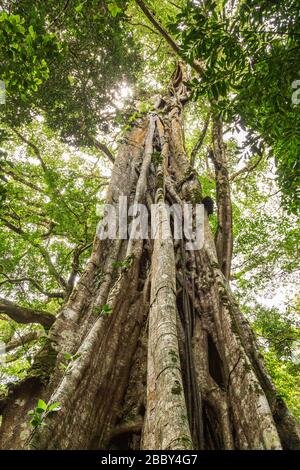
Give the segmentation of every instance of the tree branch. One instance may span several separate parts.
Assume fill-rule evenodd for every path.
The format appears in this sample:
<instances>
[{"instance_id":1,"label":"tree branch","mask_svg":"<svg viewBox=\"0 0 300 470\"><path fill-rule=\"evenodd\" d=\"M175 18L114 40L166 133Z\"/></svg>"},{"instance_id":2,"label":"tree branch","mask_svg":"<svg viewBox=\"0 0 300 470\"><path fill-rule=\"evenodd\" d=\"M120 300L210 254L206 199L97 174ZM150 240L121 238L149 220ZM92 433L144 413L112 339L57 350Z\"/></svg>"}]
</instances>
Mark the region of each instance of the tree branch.
<instances>
[{"instance_id":1,"label":"tree branch","mask_svg":"<svg viewBox=\"0 0 300 470\"><path fill-rule=\"evenodd\" d=\"M40 162L44 172L47 173L48 170L46 165L42 157L38 148L35 144L31 142L27 139L18 131L14 128L11 128L14 133L25 143L30 147L32 148L35 154Z\"/></svg>"},{"instance_id":2,"label":"tree branch","mask_svg":"<svg viewBox=\"0 0 300 470\"><path fill-rule=\"evenodd\" d=\"M169 34L161 25L156 19L154 15L146 5L144 1L142 0L135 0L135 1L140 8L148 19L152 24L159 32L165 39L172 49L177 55L181 56L181 50L179 46ZM195 71L196 71L201 75L203 71L203 69L199 61L195 60L193 60L192 64L191 64Z\"/></svg>"},{"instance_id":3,"label":"tree branch","mask_svg":"<svg viewBox=\"0 0 300 470\"><path fill-rule=\"evenodd\" d=\"M58 14L52 21L49 26L50 29L56 22L57 22L67 9L70 2L70 0L66 0L66 1L62 9Z\"/></svg>"},{"instance_id":4,"label":"tree branch","mask_svg":"<svg viewBox=\"0 0 300 470\"><path fill-rule=\"evenodd\" d=\"M2 217L0 217L0 220L11 230L19 235L28 242L39 251L43 258L48 268L50 274L54 276L58 283L62 286L64 290L67 290L67 284L63 277L60 275L53 264L50 256L46 249L41 245L31 240L28 234L25 233L21 228L17 227Z\"/></svg>"},{"instance_id":5,"label":"tree branch","mask_svg":"<svg viewBox=\"0 0 300 470\"><path fill-rule=\"evenodd\" d=\"M175 7L180 10L181 10L182 7L178 5L174 2L170 0L169 0L169 4L170 3Z\"/></svg>"},{"instance_id":6,"label":"tree branch","mask_svg":"<svg viewBox=\"0 0 300 470\"><path fill-rule=\"evenodd\" d=\"M126 20L130 25L135 26L140 26L145 28L151 31L153 34L158 35L159 35L159 33L149 26L145 24L141 23L135 23L130 21L128 17Z\"/></svg>"},{"instance_id":7,"label":"tree branch","mask_svg":"<svg viewBox=\"0 0 300 470\"><path fill-rule=\"evenodd\" d=\"M15 321L19 323L25 324L32 323L36 323L40 324L46 328L50 328L55 320L55 316L47 312L43 311L36 311L32 309L25 307L20 306L10 301L0 297L0 312L7 315Z\"/></svg>"},{"instance_id":8,"label":"tree branch","mask_svg":"<svg viewBox=\"0 0 300 470\"><path fill-rule=\"evenodd\" d=\"M149 20L152 24L166 40L176 54L180 54L180 49L176 42L171 37L164 29L160 24L155 18L153 14L150 10L146 5L143 0L135 0L138 5L145 15Z\"/></svg>"},{"instance_id":9,"label":"tree branch","mask_svg":"<svg viewBox=\"0 0 300 470\"><path fill-rule=\"evenodd\" d=\"M4 281L0 282L0 287L5 284L7 283L14 284L19 284L23 282L29 282L40 292L49 298L59 298L64 299L65 295L63 292L49 292L43 289L43 287L34 279L30 277L25 277L10 279L6 274L2 273L7 279Z\"/></svg>"},{"instance_id":10,"label":"tree branch","mask_svg":"<svg viewBox=\"0 0 300 470\"><path fill-rule=\"evenodd\" d=\"M110 437L111 438L124 434L131 433L138 433L141 431L143 424L143 419L139 414L136 418L136 420L121 424L116 426L112 431Z\"/></svg>"},{"instance_id":11,"label":"tree branch","mask_svg":"<svg viewBox=\"0 0 300 470\"><path fill-rule=\"evenodd\" d=\"M42 189L33 183L27 180L20 176L15 174L13 171L9 170L3 170L7 175L11 176L14 180L19 182L32 189L33 189L38 192L43 192Z\"/></svg>"},{"instance_id":12,"label":"tree branch","mask_svg":"<svg viewBox=\"0 0 300 470\"><path fill-rule=\"evenodd\" d=\"M84 246L80 246L75 249L74 252L72 264L72 270L69 277L67 284L67 297L69 297L73 290L76 277L79 271L80 257L83 252L92 246L92 242Z\"/></svg>"},{"instance_id":13,"label":"tree branch","mask_svg":"<svg viewBox=\"0 0 300 470\"><path fill-rule=\"evenodd\" d=\"M20 346L24 346L24 345L33 341L37 339L43 334L41 330L35 330L23 335L20 335L19 337L12 340L8 343L5 346L5 352L7 353L16 348Z\"/></svg>"},{"instance_id":14,"label":"tree branch","mask_svg":"<svg viewBox=\"0 0 300 470\"><path fill-rule=\"evenodd\" d=\"M106 155L111 162L113 165L115 161L115 159L112 153L106 145L100 142L94 137L89 137L91 138L93 142L95 147Z\"/></svg>"},{"instance_id":15,"label":"tree branch","mask_svg":"<svg viewBox=\"0 0 300 470\"><path fill-rule=\"evenodd\" d=\"M11 128L14 133L25 143L30 147L32 148L36 156L40 162L45 175L49 175L49 171L42 157L38 147L33 143L26 138L18 131L14 128ZM81 222L78 216L69 206L66 202L62 195L57 189L57 188L53 187L52 190L55 194L61 201L68 210L69 212L73 214L78 221Z\"/></svg>"},{"instance_id":16,"label":"tree branch","mask_svg":"<svg viewBox=\"0 0 300 470\"><path fill-rule=\"evenodd\" d=\"M204 125L198 140L193 149L191 153L190 163L193 168L195 164L196 157L202 145L206 135L209 124L210 119L210 115L209 113L204 123Z\"/></svg>"},{"instance_id":17,"label":"tree branch","mask_svg":"<svg viewBox=\"0 0 300 470\"><path fill-rule=\"evenodd\" d=\"M97 149L104 153L111 162L113 164L115 163L115 159L113 154L112 153L106 145L106 144L99 142L96 138L96 137L90 134L89 134L88 130L86 126L83 122L79 123L79 124L82 130L86 133L87 137L92 143L95 147Z\"/></svg>"},{"instance_id":18,"label":"tree branch","mask_svg":"<svg viewBox=\"0 0 300 470\"><path fill-rule=\"evenodd\" d=\"M235 180L238 176L240 176L245 173L249 173L253 171L259 164L261 161L263 157L263 154L261 154L257 160L253 163L251 165L251 161L241 169L231 175L229 179L231 181Z\"/></svg>"}]
</instances>

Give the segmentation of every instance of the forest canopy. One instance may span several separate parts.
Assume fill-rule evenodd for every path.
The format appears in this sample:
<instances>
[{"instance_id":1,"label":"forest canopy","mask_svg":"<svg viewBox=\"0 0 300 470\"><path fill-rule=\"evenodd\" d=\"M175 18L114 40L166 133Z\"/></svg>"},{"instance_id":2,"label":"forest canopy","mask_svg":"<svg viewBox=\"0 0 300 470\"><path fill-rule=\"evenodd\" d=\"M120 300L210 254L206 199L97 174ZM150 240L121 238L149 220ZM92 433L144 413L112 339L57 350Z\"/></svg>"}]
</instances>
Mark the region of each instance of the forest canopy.
<instances>
[{"instance_id":1,"label":"forest canopy","mask_svg":"<svg viewBox=\"0 0 300 470\"><path fill-rule=\"evenodd\" d=\"M296 420L300 420L300 337L299 254L300 172L300 14L298 0L259 1L255 0L159 0L101 0L11 1L3 0L0 4L0 80L3 86L0 102L0 341L5 347L5 354L0 354L0 408L16 385L31 377L39 356L66 305L72 305L89 265L97 226L103 215L103 210L120 150L131 143L130 138L157 109L165 109L162 103L170 87L176 89L178 63L184 67L185 75L181 81L187 97L181 103L185 153L191 173L201 186L202 195L213 200L216 208L209 221L216 245L220 268L244 315L255 333L259 351L263 356L279 398L284 400ZM61 355L57 369L62 374L77 358L76 348ZM116 256L113 269L123 272L131 267ZM224 445L210 436L206 441L213 448ZM106 301L99 313L115 313ZM219 253L226 243L227 254Z\"/></svg>"}]
</instances>

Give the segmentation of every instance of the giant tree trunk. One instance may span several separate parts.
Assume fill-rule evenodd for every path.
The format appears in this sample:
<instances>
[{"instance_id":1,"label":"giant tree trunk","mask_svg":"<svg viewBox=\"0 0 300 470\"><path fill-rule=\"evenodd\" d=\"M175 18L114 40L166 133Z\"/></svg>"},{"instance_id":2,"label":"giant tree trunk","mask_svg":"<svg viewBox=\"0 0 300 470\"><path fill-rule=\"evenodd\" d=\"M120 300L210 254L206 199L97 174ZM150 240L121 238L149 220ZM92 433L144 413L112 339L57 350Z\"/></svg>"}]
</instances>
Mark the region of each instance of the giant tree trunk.
<instances>
[{"instance_id":1,"label":"giant tree trunk","mask_svg":"<svg viewBox=\"0 0 300 470\"><path fill-rule=\"evenodd\" d=\"M171 237L152 240L101 239L96 236L91 259L74 292L50 329L49 338L26 379L11 387L10 395L0 402L1 421L0 446L4 449L30 448L41 449L266 449L299 448L299 432L293 418L280 398L267 374L249 325L241 314L219 265L214 242L206 215L204 247L197 251L186 251L184 241L173 241ZM190 167L185 153L182 126L182 109L187 97L182 81L182 71L179 66L168 95L163 98L149 117L136 123L121 146L114 167L106 201L118 209L119 196L128 196L129 203L159 204L157 231L166 233L172 229L164 203L200 202L202 197L197 177ZM47 415L44 425L30 430L27 412L35 407L39 397L50 403L61 402L61 410ZM61 367L66 352L75 357L65 369Z\"/></svg>"}]
</instances>

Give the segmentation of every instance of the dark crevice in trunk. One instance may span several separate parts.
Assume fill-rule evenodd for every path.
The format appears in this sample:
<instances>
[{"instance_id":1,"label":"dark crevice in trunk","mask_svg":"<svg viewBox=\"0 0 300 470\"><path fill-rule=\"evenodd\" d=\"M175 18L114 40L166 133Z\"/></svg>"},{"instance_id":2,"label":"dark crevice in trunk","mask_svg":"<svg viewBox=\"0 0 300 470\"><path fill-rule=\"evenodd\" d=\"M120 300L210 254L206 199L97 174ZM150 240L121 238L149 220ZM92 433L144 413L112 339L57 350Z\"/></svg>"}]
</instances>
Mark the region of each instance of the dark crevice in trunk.
<instances>
[{"instance_id":1,"label":"dark crevice in trunk","mask_svg":"<svg viewBox=\"0 0 300 470\"><path fill-rule=\"evenodd\" d=\"M225 388L224 371L223 362L216 346L210 334L207 334L208 360L209 368L209 372L211 376L215 381L220 388L224 390Z\"/></svg>"},{"instance_id":2,"label":"dark crevice in trunk","mask_svg":"<svg viewBox=\"0 0 300 470\"><path fill-rule=\"evenodd\" d=\"M204 434L206 446L206 450L220 450L224 449L221 425L216 412L212 406L208 402L204 400L203 403L203 412L204 430Z\"/></svg>"},{"instance_id":3,"label":"dark crevice in trunk","mask_svg":"<svg viewBox=\"0 0 300 470\"><path fill-rule=\"evenodd\" d=\"M147 326L148 310L145 310L144 321L141 331L140 337L138 341L135 353L133 357L127 386L121 403L120 403L118 416L111 432L111 436L107 446L109 450L136 450L140 448L140 444L144 419L146 410L146 372L147 350Z\"/></svg>"},{"instance_id":4,"label":"dark crevice in trunk","mask_svg":"<svg viewBox=\"0 0 300 470\"><path fill-rule=\"evenodd\" d=\"M151 263L151 249L150 244L147 239L146 241L144 241L143 249L139 264L138 279L137 291L143 291L146 280L149 274L149 271Z\"/></svg>"},{"instance_id":5,"label":"dark crevice in trunk","mask_svg":"<svg viewBox=\"0 0 300 470\"><path fill-rule=\"evenodd\" d=\"M229 418L230 424L231 432L233 443L234 450L236 450L239 448L238 443L238 436L237 431L235 427L233 411L231 406L229 404L228 411Z\"/></svg>"},{"instance_id":6,"label":"dark crevice in trunk","mask_svg":"<svg viewBox=\"0 0 300 470\"><path fill-rule=\"evenodd\" d=\"M136 434L131 431L128 431L114 437L111 441L108 448L110 450L116 450L120 451L131 450L135 450L139 449L141 436L140 434Z\"/></svg>"},{"instance_id":7,"label":"dark crevice in trunk","mask_svg":"<svg viewBox=\"0 0 300 470\"><path fill-rule=\"evenodd\" d=\"M177 308L184 332L184 359L183 372L185 395L191 432L195 448L196 449L203 449L204 445L203 430L202 405L201 402L201 393L199 389L196 377L193 352L192 351L192 341L194 321L194 313L187 289L185 276L184 275L183 286L178 286L178 294L176 300ZM183 264L183 269L185 269L185 261Z\"/></svg>"}]
</instances>

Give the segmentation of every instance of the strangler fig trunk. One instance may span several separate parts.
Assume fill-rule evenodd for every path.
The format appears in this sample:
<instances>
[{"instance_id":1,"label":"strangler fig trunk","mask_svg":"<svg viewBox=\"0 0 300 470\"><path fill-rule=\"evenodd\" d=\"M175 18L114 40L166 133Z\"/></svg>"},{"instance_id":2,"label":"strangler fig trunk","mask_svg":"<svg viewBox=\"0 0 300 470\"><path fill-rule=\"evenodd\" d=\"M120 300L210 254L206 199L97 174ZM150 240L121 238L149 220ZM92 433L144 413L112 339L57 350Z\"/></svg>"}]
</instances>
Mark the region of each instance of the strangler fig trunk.
<instances>
[{"instance_id":1,"label":"strangler fig trunk","mask_svg":"<svg viewBox=\"0 0 300 470\"><path fill-rule=\"evenodd\" d=\"M50 330L46 344L38 354L28 377L11 388L9 396L0 402L1 424L0 444L3 449L264 449L299 448L299 433L295 421L278 395L266 371L249 325L240 312L219 263L207 216L205 222L204 247L186 251L186 241L163 236L175 230L173 216L169 217L166 204L201 203L202 195L197 176L190 166L185 153L182 120L182 109L188 97L182 79L183 67L179 65L168 94L159 101L154 111L130 130L119 149L107 195L107 203L119 211L120 196L127 197L128 207L134 203L146 205L150 212L151 204L157 204L156 227L158 235L155 239L134 237L140 228L132 221L131 239L95 237L92 256L78 284ZM46 416L42 425L30 429L27 412L35 407L40 398L49 404L59 402L61 409ZM74 358L65 369L61 365L67 352Z\"/></svg>"}]
</instances>

